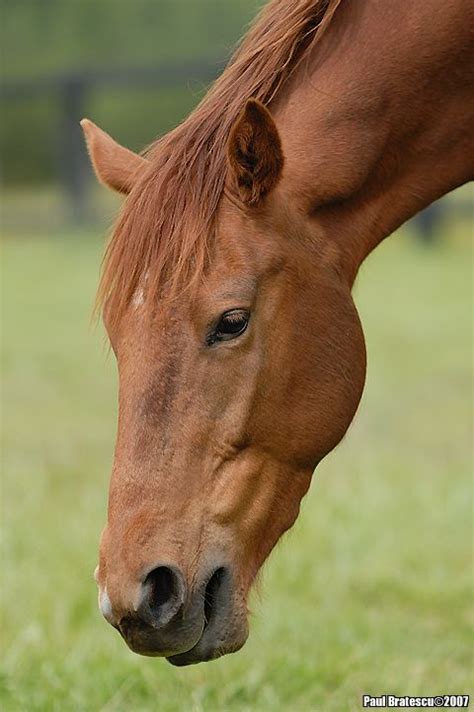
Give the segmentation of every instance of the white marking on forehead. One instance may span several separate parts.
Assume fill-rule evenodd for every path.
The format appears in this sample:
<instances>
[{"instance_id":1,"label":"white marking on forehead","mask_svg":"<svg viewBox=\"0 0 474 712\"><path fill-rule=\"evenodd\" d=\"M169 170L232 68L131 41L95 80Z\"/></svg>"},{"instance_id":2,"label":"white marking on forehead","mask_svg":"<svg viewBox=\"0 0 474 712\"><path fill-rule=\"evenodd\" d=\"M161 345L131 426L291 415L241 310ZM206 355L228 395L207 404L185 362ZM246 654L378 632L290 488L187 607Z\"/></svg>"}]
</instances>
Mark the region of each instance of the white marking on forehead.
<instances>
[{"instance_id":1,"label":"white marking on forehead","mask_svg":"<svg viewBox=\"0 0 474 712\"><path fill-rule=\"evenodd\" d=\"M139 288L134 294L132 300L132 302L135 308L137 308L143 305L144 301L144 292L143 288Z\"/></svg>"},{"instance_id":2,"label":"white marking on forehead","mask_svg":"<svg viewBox=\"0 0 474 712\"><path fill-rule=\"evenodd\" d=\"M139 287L135 292L132 298L132 303L135 308L137 308L143 305L145 300L144 295L144 287ZM147 271L144 276L144 283L146 284L149 276L149 272Z\"/></svg>"}]
</instances>

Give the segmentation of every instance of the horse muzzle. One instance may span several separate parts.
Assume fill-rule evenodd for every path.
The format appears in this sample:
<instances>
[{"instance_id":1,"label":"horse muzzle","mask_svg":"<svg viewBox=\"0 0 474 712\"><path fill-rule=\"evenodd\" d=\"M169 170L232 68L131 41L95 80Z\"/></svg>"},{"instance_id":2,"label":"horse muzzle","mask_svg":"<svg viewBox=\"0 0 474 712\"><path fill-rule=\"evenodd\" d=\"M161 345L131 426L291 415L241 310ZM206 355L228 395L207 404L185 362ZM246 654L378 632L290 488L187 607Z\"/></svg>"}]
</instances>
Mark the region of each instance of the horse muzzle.
<instances>
[{"instance_id":1,"label":"horse muzzle","mask_svg":"<svg viewBox=\"0 0 474 712\"><path fill-rule=\"evenodd\" d=\"M166 657L172 664L180 666L206 661L237 650L245 643L248 633L246 606L241 604L236 598L230 567L224 566L217 567L203 577L193 592L189 591L182 573L176 566L160 565L148 572L139 588L136 605L117 614L105 588L99 594L99 607L106 620L118 630L131 650L141 655Z\"/></svg>"}]
</instances>

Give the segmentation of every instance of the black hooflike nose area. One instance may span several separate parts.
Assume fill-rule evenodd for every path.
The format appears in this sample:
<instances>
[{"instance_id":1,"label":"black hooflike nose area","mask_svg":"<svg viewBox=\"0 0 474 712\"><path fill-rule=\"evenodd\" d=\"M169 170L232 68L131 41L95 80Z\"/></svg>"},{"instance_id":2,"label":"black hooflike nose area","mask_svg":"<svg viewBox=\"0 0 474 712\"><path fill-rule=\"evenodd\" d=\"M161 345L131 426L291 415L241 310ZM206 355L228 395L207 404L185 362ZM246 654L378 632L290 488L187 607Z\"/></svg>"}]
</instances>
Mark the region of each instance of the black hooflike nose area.
<instances>
[{"instance_id":1,"label":"black hooflike nose area","mask_svg":"<svg viewBox=\"0 0 474 712\"><path fill-rule=\"evenodd\" d=\"M181 609L185 598L185 586L184 577L176 566L160 565L149 572L143 583L142 598L137 612L140 617L155 628L160 628L169 623L171 619L175 617Z\"/></svg>"}]
</instances>

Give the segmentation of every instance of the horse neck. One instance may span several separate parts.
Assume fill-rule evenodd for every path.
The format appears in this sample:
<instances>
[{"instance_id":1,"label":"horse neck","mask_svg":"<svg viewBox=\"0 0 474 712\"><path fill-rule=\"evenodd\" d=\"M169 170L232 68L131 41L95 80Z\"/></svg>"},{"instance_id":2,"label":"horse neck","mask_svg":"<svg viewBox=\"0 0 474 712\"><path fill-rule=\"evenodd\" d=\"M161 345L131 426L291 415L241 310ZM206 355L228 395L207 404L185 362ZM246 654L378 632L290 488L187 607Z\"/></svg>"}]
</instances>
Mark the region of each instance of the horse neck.
<instances>
[{"instance_id":1,"label":"horse neck","mask_svg":"<svg viewBox=\"0 0 474 712\"><path fill-rule=\"evenodd\" d=\"M470 48L468 2L437 3L431 0L406 0L402 3L377 3L361 0L356 3L342 3L329 29L308 58L299 66L285 91L274 103L272 108L281 133L286 160L284 177L281 187L289 200L304 207L317 235L340 243L342 262L351 284L362 261L383 239L422 208L469 179L472 172L472 139L470 130L474 109L469 77Z\"/></svg>"}]
</instances>

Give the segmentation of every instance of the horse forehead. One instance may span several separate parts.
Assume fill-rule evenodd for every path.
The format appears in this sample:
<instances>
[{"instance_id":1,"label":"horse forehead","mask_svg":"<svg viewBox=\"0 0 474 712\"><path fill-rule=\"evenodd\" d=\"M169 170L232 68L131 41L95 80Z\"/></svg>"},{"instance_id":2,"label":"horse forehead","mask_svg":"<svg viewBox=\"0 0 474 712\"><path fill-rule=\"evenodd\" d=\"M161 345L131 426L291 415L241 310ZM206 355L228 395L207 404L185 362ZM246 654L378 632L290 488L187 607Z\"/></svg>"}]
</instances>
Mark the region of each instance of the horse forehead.
<instances>
[{"instance_id":1,"label":"horse forehead","mask_svg":"<svg viewBox=\"0 0 474 712\"><path fill-rule=\"evenodd\" d=\"M121 392L125 402L131 404L133 414L141 423L154 429L159 426L163 432L169 424L176 405L182 399L187 387L189 376L192 371L190 360L192 352L186 328L175 318L157 320L151 319L129 336L126 351L119 369L121 374Z\"/></svg>"},{"instance_id":2,"label":"horse forehead","mask_svg":"<svg viewBox=\"0 0 474 712\"><path fill-rule=\"evenodd\" d=\"M172 380L180 371L189 355L190 347L190 325L181 311L175 308L159 307L153 312L149 313L150 305L145 304L139 309L132 306L121 326L119 339L118 359L120 368L126 378L140 384L152 382L157 384L162 380Z\"/></svg>"},{"instance_id":3,"label":"horse forehead","mask_svg":"<svg viewBox=\"0 0 474 712\"><path fill-rule=\"evenodd\" d=\"M172 412L179 390L183 386L182 370L183 372L182 362L176 358L168 357L153 369L145 386L145 390L140 399L140 415L148 424L154 427L158 425L164 427L168 422L171 417Z\"/></svg>"}]
</instances>

